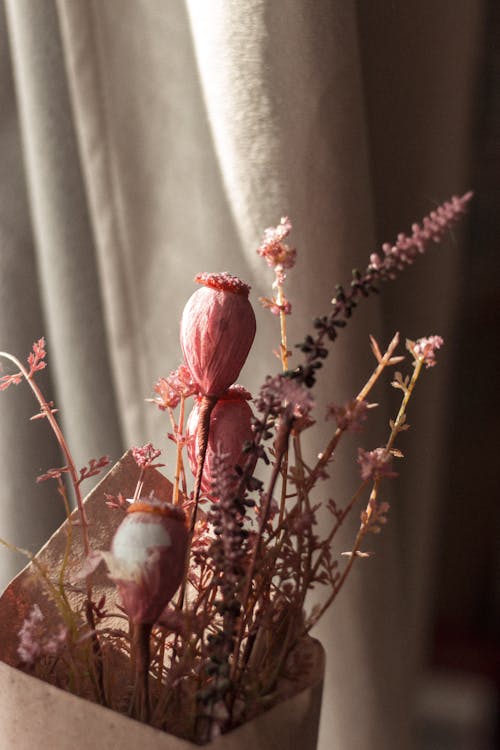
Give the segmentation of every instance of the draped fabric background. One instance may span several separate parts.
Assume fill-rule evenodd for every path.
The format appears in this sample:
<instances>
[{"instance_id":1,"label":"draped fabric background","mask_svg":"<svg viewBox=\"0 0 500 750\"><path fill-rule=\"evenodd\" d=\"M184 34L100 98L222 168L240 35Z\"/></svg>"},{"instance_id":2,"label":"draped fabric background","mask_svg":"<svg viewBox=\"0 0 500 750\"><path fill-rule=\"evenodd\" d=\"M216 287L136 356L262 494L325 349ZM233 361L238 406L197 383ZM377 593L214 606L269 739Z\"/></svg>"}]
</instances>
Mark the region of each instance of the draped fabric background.
<instances>
[{"instance_id":1,"label":"draped fabric background","mask_svg":"<svg viewBox=\"0 0 500 750\"><path fill-rule=\"evenodd\" d=\"M349 280L351 267L365 267L369 253L384 239L390 240L447 196L468 189L471 138L481 40L482 3L477 0L419 1L290 0L231 2L225 0L5 0L0 17L0 348L23 356L41 334L48 338L49 370L41 376L60 408L63 425L78 463L106 453L116 460L125 447L150 440L165 448L167 425L159 413L144 402L157 378L179 364L178 321L198 270L229 270L251 283L253 299L268 292L272 276L255 252L263 229L289 214L300 259L290 276L289 295L294 304L290 340L301 340L313 316L327 310L335 282ZM439 474L447 411L447 373L457 339L453 321L461 259L459 233L424 259L381 298L366 302L339 341L319 385L319 401L344 400L360 389L370 365L367 332L387 342L397 328L410 338L437 332L449 340L438 369L425 379L409 419L415 430L404 440L409 458L397 483L389 527L374 545L378 555L356 569L350 584L316 632L329 651L320 748L383 750L408 748L414 688L425 645L434 558L434 519L444 478ZM34 476L60 460L41 422L28 423L34 405L21 386L0 398L0 535L22 546L37 549L61 518L52 487L34 485ZM259 330L251 361L239 379L255 393L266 372L275 369L276 320L257 310ZM355 465L337 462L332 493L341 500L354 485ZM22 563L0 549L0 574L4 584ZM380 412L370 448L384 440L386 406ZM355 518L340 542L347 549L356 523Z\"/></svg>"}]
</instances>

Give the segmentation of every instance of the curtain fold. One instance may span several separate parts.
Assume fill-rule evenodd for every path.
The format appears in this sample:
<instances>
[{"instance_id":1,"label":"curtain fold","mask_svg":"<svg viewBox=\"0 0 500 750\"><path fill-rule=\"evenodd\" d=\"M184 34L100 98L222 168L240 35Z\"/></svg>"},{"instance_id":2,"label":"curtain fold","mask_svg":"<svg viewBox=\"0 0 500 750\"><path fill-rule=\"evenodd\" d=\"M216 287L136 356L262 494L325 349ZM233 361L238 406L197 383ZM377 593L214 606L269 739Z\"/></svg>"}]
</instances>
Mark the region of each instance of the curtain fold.
<instances>
[{"instance_id":1,"label":"curtain fold","mask_svg":"<svg viewBox=\"0 0 500 750\"><path fill-rule=\"evenodd\" d=\"M78 452L84 463L87 456L117 451L120 444L120 434L109 374L107 341L103 327L98 277L96 271L92 228L89 221L62 53L57 10L53 2L33 3L29 0L6 3L26 174L40 285L51 353L54 364L52 372L59 401L71 406L61 411L63 422L69 440L78 444Z\"/></svg>"},{"instance_id":2,"label":"curtain fold","mask_svg":"<svg viewBox=\"0 0 500 750\"><path fill-rule=\"evenodd\" d=\"M436 5L432 0L374 4L360 0L357 8L373 181L372 186L379 243L410 226L411 221L429 212L443 197L470 189L481 64L485 3L466 0ZM400 562L405 572L405 632L409 635L404 652L411 675L427 654L435 567L439 564L440 496L447 488L447 438L454 378L451 368L457 360L462 341L456 310L464 301L460 298L464 274L463 247L467 229L464 221L444 245L433 248L393 285L386 287L381 301L385 336L397 328L409 339L438 332L446 341L439 364L420 385L409 419L412 428L404 440L404 451L411 458L398 480L398 512L401 518Z\"/></svg>"},{"instance_id":3,"label":"curtain fold","mask_svg":"<svg viewBox=\"0 0 500 750\"><path fill-rule=\"evenodd\" d=\"M33 341L43 333L43 316L24 175L22 149L19 131L19 123L14 93L10 52L3 4L0 10L0 160L2 177L0 184L0 349L20 354L30 349ZM35 550L43 543L54 528L64 518L58 502L54 503L52 488L47 485L34 488L34 479L39 470L51 465L57 465L59 458L57 450L43 439L36 425L28 423L36 407L24 389L11 389L0 401L0 473L2 477L2 488L0 496L1 529L0 536L20 546ZM6 584L23 564L23 560L1 547L0 552L0 585Z\"/></svg>"},{"instance_id":4,"label":"curtain fold","mask_svg":"<svg viewBox=\"0 0 500 750\"><path fill-rule=\"evenodd\" d=\"M1 347L22 354L36 337L47 334L53 390L71 446L80 461L106 453L116 459L124 447L151 440L169 453L166 418L145 402L156 379L179 364L178 321L197 271L226 270L252 283L252 300L270 293L271 273L255 252L263 229L290 215L299 259L287 282L292 306L290 343L302 340L315 315L326 313L336 283L349 281L352 266L362 268L379 241L392 238L449 194L466 189L481 3L462 0L451 10L422 3L289 0L248 2L131 0L4 0L8 23L2 33L2 113L0 117L0 163L10 182L0 186ZM383 539L373 541L376 556L355 566L351 581L316 631L328 650L320 748L409 749L413 692L425 638L433 560L432 527L439 496L439 452L444 450L442 405L446 406L446 357L418 395L419 404L408 419L415 429ZM344 402L360 389L372 366L368 332L386 344L397 327L408 337L453 332L454 281L460 257L447 246L407 273L396 290L365 302L337 343L319 379L318 410L328 401ZM43 519L49 491L30 500L34 475L58 462L57 453L43 437L39 456L40 425L25 425L27 394L8 392L1 397L0 463L5 478L0 516L0 535L36 547L57 520L57 511ZM279 366L272 352L279 344L277 320L257 308L258 337L240 381L255 394L265 375ZM319 491L318 500L347 498L357 485L353 451L346 448L334 465L334 480ZM386 400L363 447L372 449L386 439ZM354 516L341 534L339 552L349 548L358 522ZM0 557L4 582L14 569ZM328 432L319 411L317 436ZM12 447L11 436L18 434L23 453ZM307 447L311 457L322 447L319 440Z\"/></svg>"}]
</instances>

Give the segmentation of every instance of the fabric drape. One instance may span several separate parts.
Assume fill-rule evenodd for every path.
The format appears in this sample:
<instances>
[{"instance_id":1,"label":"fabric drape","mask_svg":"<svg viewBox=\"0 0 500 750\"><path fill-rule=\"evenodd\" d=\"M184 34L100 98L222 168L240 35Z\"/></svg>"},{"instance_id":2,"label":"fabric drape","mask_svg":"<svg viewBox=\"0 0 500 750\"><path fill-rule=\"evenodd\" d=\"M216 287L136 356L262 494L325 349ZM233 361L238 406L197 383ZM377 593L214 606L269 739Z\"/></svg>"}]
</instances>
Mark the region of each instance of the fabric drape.
<instances>
[{"instance_id":1,"label":"fabric drape","mask_svg":"<svg viewBox=\"0 0 500 750\"><path fill-rule=\"evenodd\" d=\"M37 337L47 335L50 366L45 379L61 412L64 429L79 464L107 452L115 460L127 446L151 440L167 451L168 424L159 412L145 402L156 380L179 364L178 321L198 270L228 270L252 284L252 299L269 294L271 274L255 252L263 229L290 215L300 259L289 278L290 341L300 341L314 316L327 311L335 283L348 281L352 267L363 267L381 239L390 240L450 194L466 190L482 4L474 0L446 3L283 0L242 2L135 0L5 0L1 24L0 205L0 348L23 356ZM422 387L417 408L409 417L414 431L402 448L410 457L401 469L388 528L374 546L376 557L355 567L351 582L316 631L329 652L320 747L372 750L409 747L411 710L417 669L425 643L433 560L433 515L439 502L440 472L447 403L447 354ZM435 333L452 338L460 251L458 239L425 258L380 299L368 299L340 339L319 382L318 402L344 401L359 390L370 369L369 331L386 344L396 329L409 338ZM34 476L60 461L40 422L27 424L33 409L26 391L19 389L0 398L1 536L34 550L60 518L52 487L34 487ZM276 370L277 322L258 308L258 337L240 381L255 394L266 373ZM352 452L335 463L335 480L325 491L342 501L357 482ZM385 440L387 400L380 391L380 416L366 449ZM1 578L7 583L17 562L0 549ZM343 532L339 552L350 547L356 518Z\"/></svg>"}]
</instances>

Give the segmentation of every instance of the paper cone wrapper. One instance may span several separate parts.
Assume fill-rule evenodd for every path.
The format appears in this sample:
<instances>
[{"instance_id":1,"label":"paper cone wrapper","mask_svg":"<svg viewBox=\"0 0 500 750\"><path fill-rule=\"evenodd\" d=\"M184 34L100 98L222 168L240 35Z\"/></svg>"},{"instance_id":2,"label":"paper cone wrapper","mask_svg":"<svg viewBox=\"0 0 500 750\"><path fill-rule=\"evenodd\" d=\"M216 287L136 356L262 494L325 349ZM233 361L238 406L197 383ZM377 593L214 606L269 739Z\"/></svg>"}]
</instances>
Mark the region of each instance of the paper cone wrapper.
<instances>
[{"instance_id":1,"label":"paper cone wrapper","mask_svg":"<svg viewBox=\"0 0 500 750\"><path fill-rule=\"evenodd\" d=\"M66 545L68 526L66 521L55 533L30 564L8 585L0 600L0 748L7 750L97 750L192 750L196 745L131 719L121 714L64 691L18 669L18 632L34 604L38 604L45 618L47 628L57 628L60 619L56 607L46 595L45 587L35 569L39 566L46 571L58 571ZM244 750L288 750L294 746L303 750L316 750L324 670L324 651L318 642L308 638L304 645L310 654L311 668L299 684L284 684L275 697L276 704L254 719L219 737L207 745L212 750L221 748ZM109 549L112 535L124 516L123 511L106 506L106 495L131 497L135 489L139 471L131 455L127 453L88 496L85 501L91 547L98 550ZM68 581L76 578L85 558L80 527L72 525L73 538L67 572ZM155 469L148 472L142 495L152 492L166 500L171 499L172 487L169 481ZM116 602L116 588L110 583L102 566L93 575L94 599L106 594L106 609ZM68 594L74 606L83 601L84 595L76 589Z\"/></svg>"}]
</instances>

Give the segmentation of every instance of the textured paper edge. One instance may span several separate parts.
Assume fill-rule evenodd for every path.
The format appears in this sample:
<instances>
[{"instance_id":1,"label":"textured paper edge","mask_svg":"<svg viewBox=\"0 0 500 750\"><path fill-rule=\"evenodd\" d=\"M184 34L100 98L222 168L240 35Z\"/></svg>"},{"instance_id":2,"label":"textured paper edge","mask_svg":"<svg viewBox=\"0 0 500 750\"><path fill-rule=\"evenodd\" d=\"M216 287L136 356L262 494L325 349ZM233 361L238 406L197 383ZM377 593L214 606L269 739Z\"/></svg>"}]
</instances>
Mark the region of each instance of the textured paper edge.
<instances>
[{"instance_id":1,"label":"textured paper edge","mask_svg":"<svg viewBox=\"0 0 500 750\"><path fill-rule=\"evenodd\" d=\"M77 697L0 662L0 722L3 746L17 750L68 750L117 750L136 750L138 746L143 750L191 750L197 745L142 724L123 715ZM324 652L318 643L322 656L318 664L318 673L313 685L267 711L251 721L220 737L207 746L212 750L229 750L236 747L241 750L289 750L293 746L305 750L316 750L323 682Z\"/></svg>"},{"instance_id":2,"label":"textured paper edge","mask_svg":"<svg viewBox=\"0 0 500 750\"><path fill-rule=\"evenodd\" d=\"M115 750L117 745L123 750L175 750L187 750L197 745L137 722L121 714L64 691L17 669L18 630L34 602L38 603L50 627L59 621L57 611L47 597L31 562L9 584L0 598L0 724L7 747L19 750L31 750L35 747L45 750ZM310 639L316 646L309 686L262 713L257 717L210 743L211 750L229 750L237 744L239 750L287 750L295 745L302 750L316 750L324 670L324 651L319 643ZM115 529L123 517L123 511L109 509L105 502L105 494L132 496L139 472L129 450L113 467L85 499L92 549L107 549ZM68 525L66 520L56 531L35 557L38 563L56 571L64 549ZM171 499L172 484L160 472L153 470L148 475L143 493L154 491L167 500ZM83 563L84 556L81 530L76 525L68 571L71 577ZM105 593L110 600L117 594L102 570L94 579L96 593Z\"/></svg>"},{"instance_id":3,"label":"textured paper edge","mask_svg":"<svg viewBox=\"0 0 500 750\"><path fill-rule=\"evenodd\" d=\"M0 598L0 660L16 667L17 663L18 632L31 607L37 603L45 618L47 628L56 630L61 620L56 607L47 595L46 588L36 571L35 563L30 562L8 585ZM125 497L132 497L140 471L129 450L121 458L86 497L84 501L85 512L89 523L89 535L91 548L95 550L109 550L113 533L125 515L123 510L109 508L106 504L106 494L117 495L121 492ZM36 562L50 572L55 584L64 552L69 524L67 519L55 532L35 556ZM81 528L77 523L79 516L76 510L71 514L73 539L68 563L66 580L76 581L85 558ZM164 500L171 500L172 486L169 480L155 469L147 472L142 494L148 494L152 491ZM115 606L117 594L116 588L107 577L105 566L101 565L92 576L94 593L96 600L104 593L109 606ZM83 586L80 580L81 594L69 590L68 597L76 611L84 598Z\"/></svg>"}]
</instances>

